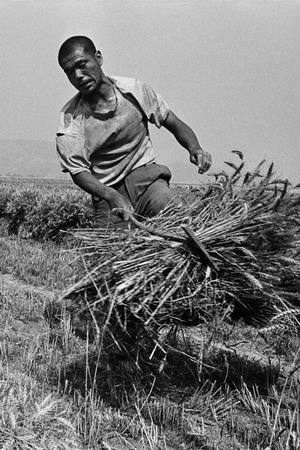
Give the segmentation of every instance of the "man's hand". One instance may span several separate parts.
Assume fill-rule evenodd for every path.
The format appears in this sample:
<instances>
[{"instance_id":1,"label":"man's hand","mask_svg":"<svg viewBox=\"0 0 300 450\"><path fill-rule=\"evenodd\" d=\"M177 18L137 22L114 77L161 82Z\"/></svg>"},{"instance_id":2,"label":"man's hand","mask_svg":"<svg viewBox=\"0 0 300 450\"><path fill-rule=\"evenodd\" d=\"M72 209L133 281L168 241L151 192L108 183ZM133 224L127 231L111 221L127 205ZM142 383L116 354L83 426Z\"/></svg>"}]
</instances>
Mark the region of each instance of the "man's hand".
<instances>
[{"instance_id":1,"label":"man's hand","mask_svg":"<svg viewBox=\"0 0 300 450\"><path fill-rule=\"evenodd\" d=\"M133 206L132 205L128 199L127 199L122 195L117 192L115 192L115 194L110 198L109 202L108 202L111 209L112 213L116 215L125 221L129 221L129 217L130 215L134 210Z\"/></svg>"},{"instance_id":2,"label":"man's hand","mask_svg":"<svg viewBox=\"0 0 300 450\"><path fill-rule=\"evenodd\" d=\"M190 161L194 164L198 166L198 173L202 174L206 172L211 167L212 161L212 159L211 154L199 148L190 151Z\"/></svg>"},{"instance_id":3,"label":"man's hand","mask_svg":"<svg viewBox=\"0 0 300 450\"><path fill-rule=\"evenodd\" d=\"M114 189L106 186L97 180L89 171L84 171L72 176L73 181L77 185L82 189L94 196L104 200L108 203L112 212L125 221L129 221L129 214L133 211L133 207L128 199L123 196Z\"/></svg>"},{"instance_id":4,"label":"man's hand","mask_svg":"<svg viewBox=\"0 0 300 450\"><path fill-rule=\"evenodd\" d=\"M167 129L171 132L180 144L189 151L190 155L190 161L194 164L198 166L198 172L202 174L208 170L211 166L212 162L212 158L210 153L203 151L193 130L185 123L181 120L170 110L169 113L163 125Z\"/></svg>"}]
</instances>

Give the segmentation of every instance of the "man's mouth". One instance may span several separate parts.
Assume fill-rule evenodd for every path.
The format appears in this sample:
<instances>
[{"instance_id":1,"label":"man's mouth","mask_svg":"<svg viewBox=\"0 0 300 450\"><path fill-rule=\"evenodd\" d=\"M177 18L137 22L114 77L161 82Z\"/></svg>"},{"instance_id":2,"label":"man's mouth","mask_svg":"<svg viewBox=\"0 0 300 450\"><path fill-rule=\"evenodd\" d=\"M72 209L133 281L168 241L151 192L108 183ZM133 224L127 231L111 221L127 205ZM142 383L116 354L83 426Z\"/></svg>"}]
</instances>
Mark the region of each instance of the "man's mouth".
<instances>
[{"instance_id":1,"label":"man's mouth","mask_svg":"<svg viewBox=\"0 0 300 450\"><path fill-rule=\"evenodd\" d=\"M91 82L90 80L85 82L84 82L79 85L80 88L84 88L88 86Z\"/></svg>"}]
</instances>

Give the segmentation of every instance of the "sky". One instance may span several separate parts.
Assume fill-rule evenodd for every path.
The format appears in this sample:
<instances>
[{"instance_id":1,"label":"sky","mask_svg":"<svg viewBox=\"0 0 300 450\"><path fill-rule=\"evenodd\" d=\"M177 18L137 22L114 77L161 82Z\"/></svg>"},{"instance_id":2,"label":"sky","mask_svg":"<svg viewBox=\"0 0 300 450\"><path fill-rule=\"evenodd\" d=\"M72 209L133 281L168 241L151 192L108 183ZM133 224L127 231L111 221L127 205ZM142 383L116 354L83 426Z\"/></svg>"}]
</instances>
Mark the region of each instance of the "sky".
<instances>
[{"instance_id":1,"label":"sky","mask_svg":"<svg viewBox=\"0 0 300 450\"><path fill-rule=\"evenodd\" d=\"M300 183L300 0L75 0L71 1L23 0L0 0L1 71L0 139L23 139L53 142L60 108L76 93L57 63L57 53L62 41L73 35L88 35L102 52L104 59L103 71L108 75L132 76L147 82L163 96L175 114L191 126L204 150L209 151L213 158L212 172L225 168L224 161L237 161L231 150L239 150L243 152L246 163L253 168L265 158L267 167L273 161L278 178L287 178L293 183ZM182 165L188 162L188 154L165 129L158 130L151 126L151 131L159 162L166 164L171 161ZM197 168L191 167L191 180L197 176Z\"/></svg>"}]
</instances>

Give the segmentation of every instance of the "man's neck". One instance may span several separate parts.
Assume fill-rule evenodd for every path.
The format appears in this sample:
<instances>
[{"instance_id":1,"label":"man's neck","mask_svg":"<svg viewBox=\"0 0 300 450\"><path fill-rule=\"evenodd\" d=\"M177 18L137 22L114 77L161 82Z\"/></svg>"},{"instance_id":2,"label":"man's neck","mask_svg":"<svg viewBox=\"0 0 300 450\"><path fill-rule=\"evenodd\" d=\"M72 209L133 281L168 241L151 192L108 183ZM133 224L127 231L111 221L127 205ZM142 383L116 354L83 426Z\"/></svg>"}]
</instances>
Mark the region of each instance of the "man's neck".
<instances>
[{"instance_id":1,"label":"man's neck","mask_svg":"<svg viewBox=\"0 0 300 450\"><path fill-rule=\"evenodd\" d=\"M98 107L104 107L109 106L109 105L111 101L114 96L114 93L112 83L108 77L104 76L98 89L96 90L88 96L85 96L86 101L87 101L92 109L96 109Z\"/></svg>"},{"instance_id":2,"label":"man's neck","mask_svg":"<svg viewBox=\"0 0 300 450\"><path fill-rule=\"evenodd\" d=\"M115 112L119 106L119 102L116 89L113 83L109 78L105 77L105 79L102 83L98 91L87 97L87 95L85 98L93 112L100 115L113 116Z\"/></svg>"}]
</instances>

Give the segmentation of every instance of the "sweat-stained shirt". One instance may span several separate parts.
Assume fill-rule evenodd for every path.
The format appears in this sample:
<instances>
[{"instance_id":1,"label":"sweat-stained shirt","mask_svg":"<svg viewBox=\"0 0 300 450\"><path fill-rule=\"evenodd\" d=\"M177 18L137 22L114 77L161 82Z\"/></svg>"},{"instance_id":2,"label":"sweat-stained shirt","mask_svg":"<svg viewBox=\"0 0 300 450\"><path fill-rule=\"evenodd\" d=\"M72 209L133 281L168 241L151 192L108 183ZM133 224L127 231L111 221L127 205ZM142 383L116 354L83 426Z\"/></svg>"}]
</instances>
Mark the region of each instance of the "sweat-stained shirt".
<instances>
[{"instance_id":1,"label":"sweat-stained shirt","mask_svg":"<svg viewBox=\"0 0 300 450\"><path fill-rule=\"evenodd\" d=\"M106 185L111 186L119 182L134 169L146 164L155 162L156 158L153 146L149 135L148 122L155 124L159 129L169 114L169 108L165 100L148 85L137 79L121 77L109 77L115 88L116 110L112 117L105 114L97 114L91 110L83 95L79 93L70 100L62 109L58 123L56 139L58 155L63 171L74 175L83 171L89 171L100 181Z\"/></svg>"}]
</instances>

